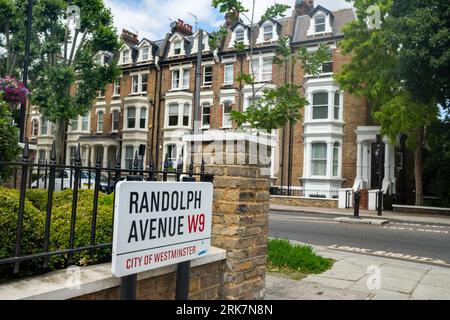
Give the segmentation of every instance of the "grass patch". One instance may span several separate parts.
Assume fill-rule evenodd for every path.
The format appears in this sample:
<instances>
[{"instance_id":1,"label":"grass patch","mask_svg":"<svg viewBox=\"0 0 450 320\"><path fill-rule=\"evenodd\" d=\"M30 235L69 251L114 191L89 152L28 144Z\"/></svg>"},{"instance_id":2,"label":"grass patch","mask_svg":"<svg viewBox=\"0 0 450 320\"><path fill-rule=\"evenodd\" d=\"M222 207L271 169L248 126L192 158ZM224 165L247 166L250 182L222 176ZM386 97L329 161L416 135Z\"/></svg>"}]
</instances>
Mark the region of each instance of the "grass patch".
<instances>
[{"instance_id":1,"label":"grass patch","mask_svg":"<svg viewBox=\"0 0 450 320\"><path fill-rule=\"evenodd\" d=\"M287 276L299 280L310 274L320 274L330 269L335 261L331 259L324 258L315 254L313 248L309 246L297 245L293 245L287 240L269 240L268 247L268 267L269 271L285 274Z\"/></svg>"}]
</instances>

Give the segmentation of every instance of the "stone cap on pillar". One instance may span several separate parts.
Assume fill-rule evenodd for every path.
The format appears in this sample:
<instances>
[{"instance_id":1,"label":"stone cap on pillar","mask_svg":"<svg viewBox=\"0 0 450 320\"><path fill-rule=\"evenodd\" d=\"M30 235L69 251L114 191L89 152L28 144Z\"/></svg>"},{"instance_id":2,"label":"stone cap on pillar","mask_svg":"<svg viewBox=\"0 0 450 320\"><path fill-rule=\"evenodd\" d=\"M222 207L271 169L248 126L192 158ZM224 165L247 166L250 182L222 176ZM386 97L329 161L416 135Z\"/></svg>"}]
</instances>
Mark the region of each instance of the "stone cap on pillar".
<instances>
[{"instance_id":1,"label":"stone cap on pillar","mask_svg":"<svg viewBox=\"0 0 450 320\"><path fill-rule=\"evenodd\" d=\"M275 136L258 136L246 133L236 132L224 132L218 131L216 132L207 132L203 134L199 134L187 135L183 137L183 141L187 143L188 155L188 163L190 157L193 157L195 165L201 164L203 159L206 165L238 165L257 166L261 168L270 168L271 162L272 148L277 147L277 141Z\"/></svg>"}]
</instances>

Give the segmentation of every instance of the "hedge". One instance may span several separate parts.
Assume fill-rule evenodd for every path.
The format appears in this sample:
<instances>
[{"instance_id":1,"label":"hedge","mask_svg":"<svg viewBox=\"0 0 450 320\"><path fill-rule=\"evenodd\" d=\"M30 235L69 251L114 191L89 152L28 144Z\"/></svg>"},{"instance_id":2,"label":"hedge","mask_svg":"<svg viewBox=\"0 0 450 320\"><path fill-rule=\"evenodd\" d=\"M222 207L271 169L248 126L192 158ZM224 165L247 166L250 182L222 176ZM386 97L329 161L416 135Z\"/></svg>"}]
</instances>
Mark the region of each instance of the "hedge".
<instances>
[{"instance_id":1,"label":"hedge","mask_svg":"<svg viewBox=\"0 0 450 320\"><path fill-rule=\"evenodd\" d=\"M38 253L43 251L45 221L47 202L47 190L34 189L27 192L24 219L23 239L22 244L23 250L22 254ZM53 199L49 245L49 251L68 249L69 247L72 207L72 190L66 190L61 192L55 192ZM0 226L0 259L14 256L16 233L17 215L19 203L19 191L0 187ZM91 228L92 224L94 192L90 190L79 190L77 205L77 212L74 243L75 248L89 246L91 239ZM100 193L98 199L98 206L96 236L96 244L111 243L112 233L112 215L114 194L108 195ZM49 266L45 271L42 267L42 259L37 259L31 263L21 263L21 275L35 274L65 268L69 265L68 255L60 255L50 258ZM110 257L110 249L95 250L95 254L91 260L90 252L82 252L74 254L73 264L84 266L90 264L106 262ZM10 278L12 266L5 266L0 269L0 281Z\"/></svg>"}]
</instances>

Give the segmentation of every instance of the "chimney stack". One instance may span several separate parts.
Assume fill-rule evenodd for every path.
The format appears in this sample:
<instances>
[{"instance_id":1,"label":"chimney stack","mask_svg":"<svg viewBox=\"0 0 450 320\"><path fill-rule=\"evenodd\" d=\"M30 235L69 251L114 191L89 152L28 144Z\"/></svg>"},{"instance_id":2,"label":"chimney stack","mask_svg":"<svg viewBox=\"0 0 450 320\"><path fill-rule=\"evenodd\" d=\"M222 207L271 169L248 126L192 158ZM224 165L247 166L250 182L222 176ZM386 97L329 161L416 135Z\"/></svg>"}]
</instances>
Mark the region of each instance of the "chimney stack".
<instances>
[{"instance_id":1,"label":"chimney stack","mask_svg":"<svg viewBox=\"0 0 450 320\"><path fill-rule=\"evenodd\" d=\"M183 34L184 35L189 36L193 34L193 27L182 20L180 19L179 19L175 22L171 23L171 31L174 32L179 32Z\"/></svg>"},{"instance_id":2,"label":"chimney stack","mask_svg":"<svg viewBox=\"0 0 450 320\"><path fill-rule=\"evenodd\" d=\"M123 28L121 37L124 42L128 42L134 44L138 44L139 42L138 35L129 31Z\"/></svg>"},{"instance_id":3,"label":"chimney stack","mask_svg":"<svg viewBox=\"0 0 450 320\"><path fill-rule=\"evenodd\" d=\"M230 28L234 23L235 22L239 20L239 12L235 11L230 11L225 14L225 26L228 28Z\"/></svg>"},{"instance_id":4,"label":"chimney stack","mask_svg":"<svg viewBox=\"0 0 450 320\"><path fill-rule=\"evenodd\" d=\"M312 10L314 9L314 0L296 0L295 7L296 12L298 16L306 15Z\"/></svg>"}]
</instances>

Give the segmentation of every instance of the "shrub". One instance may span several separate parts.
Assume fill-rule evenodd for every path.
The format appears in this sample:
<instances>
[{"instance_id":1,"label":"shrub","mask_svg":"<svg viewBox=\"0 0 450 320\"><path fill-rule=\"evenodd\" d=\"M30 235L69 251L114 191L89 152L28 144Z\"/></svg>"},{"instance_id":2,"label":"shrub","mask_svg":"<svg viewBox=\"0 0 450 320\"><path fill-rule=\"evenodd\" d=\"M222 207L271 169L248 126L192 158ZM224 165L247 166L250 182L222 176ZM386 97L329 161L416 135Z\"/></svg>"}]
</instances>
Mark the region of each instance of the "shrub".
<instances>
[{"instance_id":1,"label":"shrub","mask_svg":"<svg viewBox=\"0 0 450 320\"><path fill-rule=\"evenodd\" d=\"M268 246L268 259L271 266L279 268L284 268L301 272L305 274L319 274L331 268L333 261L316 255L311 247L307 246L292 245L288 240L270 240Z\"/></svg>"},{"instance_id":2,"label":"shrub","mask_svg":"<svg viewBox=\"0 0 450 320\"><path fill-rule=\"evenodd\" d=\"M0 187L0 250L0 259L11 257L15 256L16 231L19 208L19 192L16 190ZM25 200L23 228L22 237L22 255L28 255L42 251L44 235L44 218L42 213L37 209L33 205L29 200ZM21 270L26 274L34 272L38 267L36 262L21 263ZM11 265L0 266L0 280L2 275L11 273Z\"/></svg>"},{"instance_id":3,"label":"shrub","mask_svg":"<svg viewBox=\"0 0 450 320\"><path fill-rule=\"evenodd\" d=\"M35 189L27 191L26 196L22 248L22 255L42 252L43 248L48 190ZM54 193L49 244L50 251L69 249L73 190L66 190ZM0 240L0 259L14 256L16 236L17 216L19 204L19 192L12 189L0 188ZM90 190L79 190L77 205L77 212L75 225L74 248L89 246L91 241L91 228L92 224L94 192ZM96 244L108 243L112 240L113 203L114 195L105 195L100 193L98 199L98 206L96 232ZM44 270L42 266L43 259L35 259L34 261L21 263L21 275L29 275L64 268L69 265L68 255L50 257L48 269ZM107 262L110 258L110 249L96 250L91 260L90 252L75 253L73 263L82 266L89 264ZM0 282L11 278L13 268L9 265L0 267Z\"/></svg>"}]
</instances>

